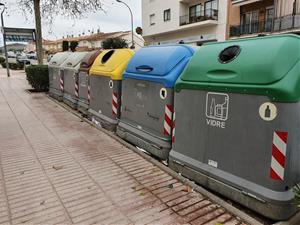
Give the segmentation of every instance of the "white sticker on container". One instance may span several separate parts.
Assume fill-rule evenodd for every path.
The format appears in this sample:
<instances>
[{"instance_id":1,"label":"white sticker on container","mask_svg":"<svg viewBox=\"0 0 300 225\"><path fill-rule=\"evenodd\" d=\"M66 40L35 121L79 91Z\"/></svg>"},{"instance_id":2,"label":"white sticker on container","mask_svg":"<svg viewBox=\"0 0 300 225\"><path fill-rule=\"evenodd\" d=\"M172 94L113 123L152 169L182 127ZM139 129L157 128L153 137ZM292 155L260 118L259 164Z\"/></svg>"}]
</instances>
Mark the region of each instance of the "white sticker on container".
<instances>
[{"instance_id":1,"label":"white sticker on container","mask_svg":"<svg viewBox=\"0 0 300 225\"><path fill-rule=\"evenodd\" d=\"M167 92L166 88L161 88L160 91L160 98L164 100L165 99L167 98Z\"/></svg>"},{"instance_id":2,"label":"white sticker on container","mask_svg":"<svg viewBox=\"0 0 300 225\"><path fill-rule=\"evenodd\" d=\"M218 162L214 161L209 159L208 161L208 165L212 166L213 167L218 168Z\"/></svg>"},{"instance_id":3,"label":"white sticker on container","mask_svg":"<svg viewBox=\"0 0 300 225\"><path fill-rule=\"evenodd\" d=\"M259 114L262 119L266 121L273 121L277 116L277 108L273 103L267 102L265 103L264 103L260 106L259 110Z\"/></svg>"},{"instance_id":4,"label":"white sticker on container","mask_svg":"<svg viewBox=\"0 0 300 225\"><path fill-rule=\"evenodd\" d=\"M109 86L112 90L113 86L113 81L111 79L109 82Z\"/></svg>"}]
</instances>

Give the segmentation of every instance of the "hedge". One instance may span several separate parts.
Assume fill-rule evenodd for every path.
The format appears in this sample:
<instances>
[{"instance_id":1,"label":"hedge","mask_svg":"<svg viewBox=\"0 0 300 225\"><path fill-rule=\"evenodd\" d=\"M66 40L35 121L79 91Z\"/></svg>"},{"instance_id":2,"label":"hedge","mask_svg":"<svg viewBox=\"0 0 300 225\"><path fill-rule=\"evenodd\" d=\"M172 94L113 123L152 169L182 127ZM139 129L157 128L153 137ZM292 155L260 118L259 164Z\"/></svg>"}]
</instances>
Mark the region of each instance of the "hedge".
<instances>
[{"instance_id":1,"label":"hedge","mask_svg":"<svg viewBox=\"0 0 300 225\"><path fill-rule=\"evenodd\" d=\"M24 68L24 63L19 63L20 62L16 63L9 63L9 68L13 70L23 70ZM6 68L6 62L1 62L1 66L4 68Z\"/></svg>"},{"instance_id":2,"label":"hedge","mask_svg":"<svg viewBox=\"0 0 300 225\"><path fill-rule=\"evenodd\" d=\"M4 63L5 62L5 58L4 57L0 57L0 64Z\"/></svg>"},{"instance_id":3,"label":"hedge","mask_svg":"<svg viewBox=\"0 0 300 225\"><path fill-rule=\"evenodd\" d=\"M28 82L36 91L42 91L44 92L49 90L49 77L48 66L46 65L30 65L32 66L28 66L25 70Z\"/></svg>"}]
</instances>

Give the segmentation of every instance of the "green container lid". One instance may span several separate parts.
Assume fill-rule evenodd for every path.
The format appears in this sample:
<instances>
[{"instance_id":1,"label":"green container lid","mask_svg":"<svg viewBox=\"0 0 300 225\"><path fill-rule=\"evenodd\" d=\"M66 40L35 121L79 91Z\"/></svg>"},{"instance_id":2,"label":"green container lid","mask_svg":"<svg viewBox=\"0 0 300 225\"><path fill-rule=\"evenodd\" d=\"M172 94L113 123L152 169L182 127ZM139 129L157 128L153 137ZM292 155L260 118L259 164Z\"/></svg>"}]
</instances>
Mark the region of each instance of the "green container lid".
<instances>
[{"instance_id":1,"label":"green container lid","mask_svg":"<svg viewBox=\"0 0 300 225\"><path fill-rule=\"evenodd\" d=\"M178 80L175 87L176 91L179 92L183 89L192 89L213 91L263 95L268 96L272 101L285 102L296 102L300 100L300 36L289 34L287 35L275 35L255 38L234 40L210 44L207 44L200 48L190 61L187 67Z\"/></svg>"}]
</instances>

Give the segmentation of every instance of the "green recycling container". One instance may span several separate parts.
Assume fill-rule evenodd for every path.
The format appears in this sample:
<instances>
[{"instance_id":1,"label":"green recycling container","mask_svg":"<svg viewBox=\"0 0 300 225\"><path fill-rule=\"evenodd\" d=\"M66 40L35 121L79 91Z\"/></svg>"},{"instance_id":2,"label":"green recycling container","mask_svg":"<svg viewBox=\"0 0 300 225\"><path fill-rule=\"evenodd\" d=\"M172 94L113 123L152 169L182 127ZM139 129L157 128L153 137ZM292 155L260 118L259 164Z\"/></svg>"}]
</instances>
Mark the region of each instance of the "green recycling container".
<instances>
[{"instance_id":1,"label":"green recycling container","mask_svg":"<svg viewBox=\"0 0 300 225\"><path fill-rule=\"evenodd\" d=\"M170 167L176 171L225 196L269 218L276 220L284 220L296 213L296 208L293 202L294 194L293 189L300 181L300 58L300 36L294 35L273 35L271 36L234 40L221 43L206 44L195 54L175 85L175 137L169 159Z\"/></svg>"}]
</instances>

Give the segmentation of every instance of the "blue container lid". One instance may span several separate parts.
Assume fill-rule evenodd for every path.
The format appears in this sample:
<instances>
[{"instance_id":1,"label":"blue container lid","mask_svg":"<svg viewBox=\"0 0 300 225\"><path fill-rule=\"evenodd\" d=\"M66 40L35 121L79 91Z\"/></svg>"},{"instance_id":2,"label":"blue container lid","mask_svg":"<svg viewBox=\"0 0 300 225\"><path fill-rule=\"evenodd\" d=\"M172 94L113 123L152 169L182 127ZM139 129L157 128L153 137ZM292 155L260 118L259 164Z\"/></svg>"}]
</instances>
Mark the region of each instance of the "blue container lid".
<instances>
[{"instance_id":1,"label":"blue container lid","mask_svg":"<svg viewBox=\"0 0 300 225\"><path fill-rule=\"evenodd\" d=\"M160 83L164 84L165 87L170 88L174 87L175 83L177 79L184 69L190 59L193 55L195 51L192 47L185 45L160 45L154 46L145 47L137 51L135 55L131 59L129 63L123 76L123 80L129 78L143 80Z\"/></svg>"}]
</instances>

